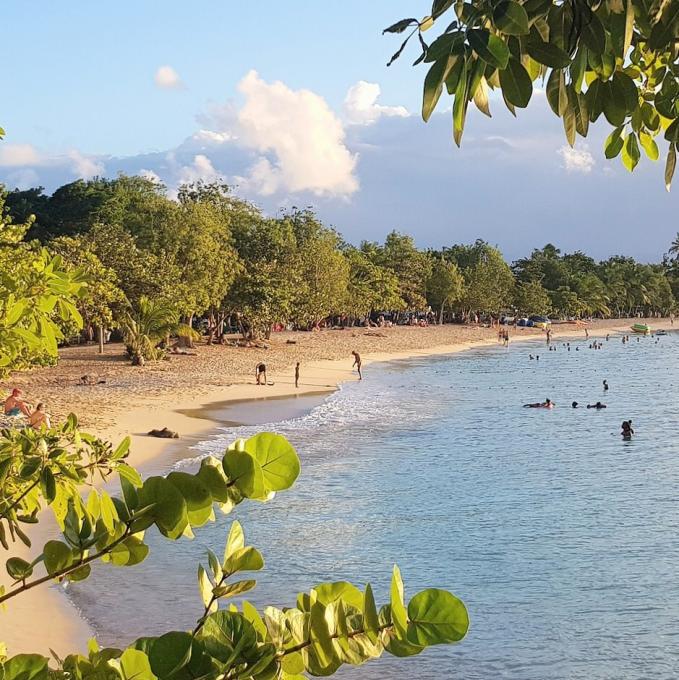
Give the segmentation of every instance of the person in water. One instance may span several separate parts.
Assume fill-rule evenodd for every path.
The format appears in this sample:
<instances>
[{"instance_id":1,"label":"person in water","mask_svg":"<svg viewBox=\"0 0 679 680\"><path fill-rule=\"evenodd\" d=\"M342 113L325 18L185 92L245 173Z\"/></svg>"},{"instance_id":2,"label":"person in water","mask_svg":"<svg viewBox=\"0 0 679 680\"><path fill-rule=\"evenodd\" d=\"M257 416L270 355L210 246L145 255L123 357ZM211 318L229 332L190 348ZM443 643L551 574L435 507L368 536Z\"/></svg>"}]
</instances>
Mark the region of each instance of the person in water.
<instances>
[{"instance_id":1,"label":"person in water","mask_svg":"<svg viewBox=\"0 0 679 680\"><path fill-rule=\"evenodd\" d=\"M14 388L11 393L4 402L4 414L10 416L18 416L22 414L26 416L31 416L31 406L22 399L22 391L18 388Z\"/></svg>"},{"instance_id":2,"label":"person in water","mask_svg":"<svg viewBox=\"0 0 679 680\"><path fill-rule=\"evenodd\" d=\"M360 380L362 380L362 370L361 372L362 361L359 353L355 350L351 352L354 357L354 362L351 368L356 367L358 374Z\"/></svg>"},{"instance_id":3,"label":"person in water","mask_svg":"<svg viewBox=\"0 0 679 680\"><path fill-rule=\"evenodd\" d=\"M572 408L578 408L578 403L577 401L573 401L572 404Z\"/></svg>"},{"instance_id":4,"label":"person in water","mask_svg":"<svg viewBox=\"0 0 679 680\"><path fill-rule=\"evenodd\" d=\"M525 404L522 406L525 408L546 408L550 409L554 407L554 403L548 398L544 402L540 402Z\"/></svg>"},{"instance_id":5,"label":"person in water","mask_svg":"<svg viewBox=\"0 0 679 680\"><path fill-rule=\"evenodd\" d=\"M634 431L631 426L631 421L623 421L621 427L621 434L624 439L630 439L634 433Z\"/></svg>"},{"instance_id":6,"label":"person in water","mask_svg":"<svg viewBox=\"0 0 679 680\"><path fill-rule=\"evenodd\" d=\"M609 390L609 386L606 379L604 379L603 382L603 387L604 391L608 391Z\"/></svg>"},{"instance_id":7,"label":"person in water","mask_svg":"<svg viewBox=\"0 0 679 680\"><path fill-rule=\"evenodd\" d=\"M263 362L257 364L256 369L256 385L267 385L267 377L266 366Z\"/></svg>"},{"instance_id":8,"label":"person in water","mask_svg":"<svg viewBox=\"0 0 679 680\"><path fill-rule=\"evenodd\" d=\"M603 404L599 401L595 403L597 404L588 404L587 407L588 409L593 408L598 410L607 408L607 405Z\"/></svg>"}]
</instances>

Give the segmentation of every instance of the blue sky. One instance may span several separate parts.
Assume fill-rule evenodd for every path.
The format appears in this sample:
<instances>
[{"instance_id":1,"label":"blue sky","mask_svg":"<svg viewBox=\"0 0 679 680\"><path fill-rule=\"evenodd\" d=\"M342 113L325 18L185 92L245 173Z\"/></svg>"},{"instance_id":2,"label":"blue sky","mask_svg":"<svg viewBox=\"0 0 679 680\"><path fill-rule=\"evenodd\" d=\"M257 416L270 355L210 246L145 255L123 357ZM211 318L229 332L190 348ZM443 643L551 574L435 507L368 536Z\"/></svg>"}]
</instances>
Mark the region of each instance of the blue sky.
<instances>
[{"instance_id":1,"label":"blue sky","mask_svg":"<svg viewBox=\"0 0 679 680\"><path fill-rule=\"evenodd\" d=\"M74 178L142 172L165 183L172 191L181 180L223 178L272 215L281 207L311 205L350 240L381 239L392 227L414 234L421 246L438 246L481 237L499 245L510 259L551 241L568 250L582 248L600 258L619 253L658 260L679 228L677 195L664 192L661 163L644 162L632 177L616 162L605 161L601 148L607 127L599 125L571 151L566 147L560 125L539 93L516 121L494 100L492 121L471 110L461 151L450 140L450 115L444 108L426 126L418 117L423 69L411 69L415 48L389 69L385 65L399 40L380 31L395 19L426 13L428 3L414 0L319 2L186 2L46 3L14 0L3 7L3 22L8 29L3 40L4 92L0 121L9 134L0 145L0 179L10 187L42 184L49 190Z\"/></svg>"}]
</instances>

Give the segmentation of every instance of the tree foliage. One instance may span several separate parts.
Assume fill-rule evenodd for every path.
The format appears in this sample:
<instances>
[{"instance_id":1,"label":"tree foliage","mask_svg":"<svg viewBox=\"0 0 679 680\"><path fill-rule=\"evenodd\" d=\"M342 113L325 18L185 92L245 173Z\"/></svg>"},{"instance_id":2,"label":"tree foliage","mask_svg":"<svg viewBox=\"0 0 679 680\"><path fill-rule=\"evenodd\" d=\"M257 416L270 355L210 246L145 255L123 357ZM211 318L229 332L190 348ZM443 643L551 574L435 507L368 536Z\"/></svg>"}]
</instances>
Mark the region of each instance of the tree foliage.
<instances>
[{"instance_id":1,"label":"tree foliage","mask_svg":"<svg viewBox=\"0 0 679 680\"><path fill-rule=\"evenodd\" d=\"M452 136L459 147L470 102L490 117L489 90L498 90L511 113L528 105L536 85L544 87L550 107L563 123L566 140L573 147L577 135L587 137L589 126L603 116L612 129L603 149L607 158L621 157L623 165L632 172L639 162L642 151L653 161L660 157L658 138L667 150L665 180L669 191L679 146L679 6L675 0L504 0L492 2L481 0L434 0L430 14L422 19L404 18L385 29L385 33L409 34L389 63L398 58L411 38L417 34L422 51L414 64L425 63L428 68L424 81L422 116L427 122L445 90L452 99ZM433 40L428 37L433 26L444 27Z\"/></svg>"},{"instance_id":2,"label":"tree foliage","mask_svg":"<svg viewBox=\"0 0 679 680\"><path fill-rule=\"evenodd\" d=\"M431 645L458 643L466 634L470 622L464 604L451 593L434 588L423 590L406 602L400 571L394 566L388 603L378 608L370 584L362 590L347 582L322 583L299 595L294 606L284 609L269 607L260 612L246 600L237 608L231 600L253 589L257 582L249 576L264 567L264 558L257 548L247 545L240 522L232 522L221 559L209 549L206 566L198 566L198 589L201 603L194 628L131 641L125 649L102 648L92 639L87 656L73 654L52 660L36 653L1 657L0 666L4 680L24 680L28 678L130 679L225 678L293 680L307 676L330 676L344 664L358 665L387 653L402 657L416 655ZM132 567L145 559L149 551L144 535L153 528L172 541L189 537L215 517L215 508L227 514L245 500L267 502L293 485L299 476L301 462L286 438L266 432L233 443L222 456L204 459L196 473L173 471L167 477L153 476L144 480L126 461L130 447L127 439L115 448L79 431L73 415L60 430L0 432L0 544L10 552L9 536L31 545L24 528L41 520L40 509L50 507L57 521L62 537L48 541L32 562L14 555L4 563L14 587L0 590L0 604L47 583L85 580L99 561L118 567ZM85 499L79 489L97 477L107 480L117 475L121 494L113 496L101 488L91 487Z\"/></svg>"}]
</instances>

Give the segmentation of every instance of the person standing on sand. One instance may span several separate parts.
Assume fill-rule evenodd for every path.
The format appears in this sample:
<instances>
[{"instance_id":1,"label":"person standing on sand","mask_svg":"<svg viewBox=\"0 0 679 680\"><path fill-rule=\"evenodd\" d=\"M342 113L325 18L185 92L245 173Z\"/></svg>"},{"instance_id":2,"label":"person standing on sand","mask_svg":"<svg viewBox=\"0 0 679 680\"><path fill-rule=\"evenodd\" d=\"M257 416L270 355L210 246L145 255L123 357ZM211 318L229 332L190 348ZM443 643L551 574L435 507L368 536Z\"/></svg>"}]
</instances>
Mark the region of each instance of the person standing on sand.
<instances>
[{"instance_id":1,"label":"person standing on sand","mask_svg":"<svg viewBox=\"0 0 679 680\"><path fill-rule=\"evenodd\" d=\"M359 380L362 380L362 374L361 370L362 362L360 355L355 349L352 353L354 357L354 362L351 368L356 367L359 376Z\"/></svg>"},{"instance_id":2,"label":"person standing on sand","mask_svg":"<svg viewBox=\"0 0 679 680\"><path fill-rule=\"evenodd\" d=\"M295 387L298 388L299 386L300 364L300 362L297 362L295 368Z\"/></svg>"},{"instance_id":3,"label":"person standing on sand","mask_svg":"<svg viewBox=\"0 0 679 680\"><path fill-rule=\"evenodd\" d=\"M589 339L589 333L587 328L585 328L585 333L586 339Z\"/></svg>"},{"instance_id":4,"label":"person standing on sand","mask_svg":"<svg viewBox=\"0 0 679 680\"><path fill-rule=\"evenodd\" d=\"M267 385L267 379L266 366L263 362L256 365L256 385Z\"/></svg>"}]
</instances>

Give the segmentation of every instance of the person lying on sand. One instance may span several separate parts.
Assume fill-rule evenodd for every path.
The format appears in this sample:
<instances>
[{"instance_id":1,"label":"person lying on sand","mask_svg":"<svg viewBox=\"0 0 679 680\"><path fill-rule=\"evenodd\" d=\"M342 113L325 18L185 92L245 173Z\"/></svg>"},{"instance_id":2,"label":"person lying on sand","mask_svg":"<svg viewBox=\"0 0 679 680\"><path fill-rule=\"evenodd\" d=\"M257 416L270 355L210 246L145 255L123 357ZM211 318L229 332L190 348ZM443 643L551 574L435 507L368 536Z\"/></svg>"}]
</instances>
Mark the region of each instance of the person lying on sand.
<instances>
[{"instance_id":1,"label":"person lying on sand","mask_svg":"<svg viewBox=\"0 0 679 680\"><path fill-rule=\"evenodd\" d=\"M588 404L587 407L589 409L593 408L598 410L607 408L607 405L603 404L599 401L595 403L597 404Z\"/></svg>"},{"instance_id":2,"label":"person lying on sand","mask_svg":"<svg viewBox=\"0 0 679 680\"><path fill-rule=\"evenodd\" d=\"M22 391L18 388L14 388L11 393L4 402L4 414L11 416L18 416L22 414L27 416L31 416L31 406L22 399Z\"/></svg>"},{"instance_id":3,"label":"person lying on sand","mask_svg":"<svg viewBox=\"0 0 679 680\"><path fill-rule=\"evenodd\" d=\"M29 425L34 429L39 430L44 426L49 429L51 426L50 417L46 410L46 405L40 401L37 406L35 411L29 416L28 421Z\"/></svg>"}]
</instances>

